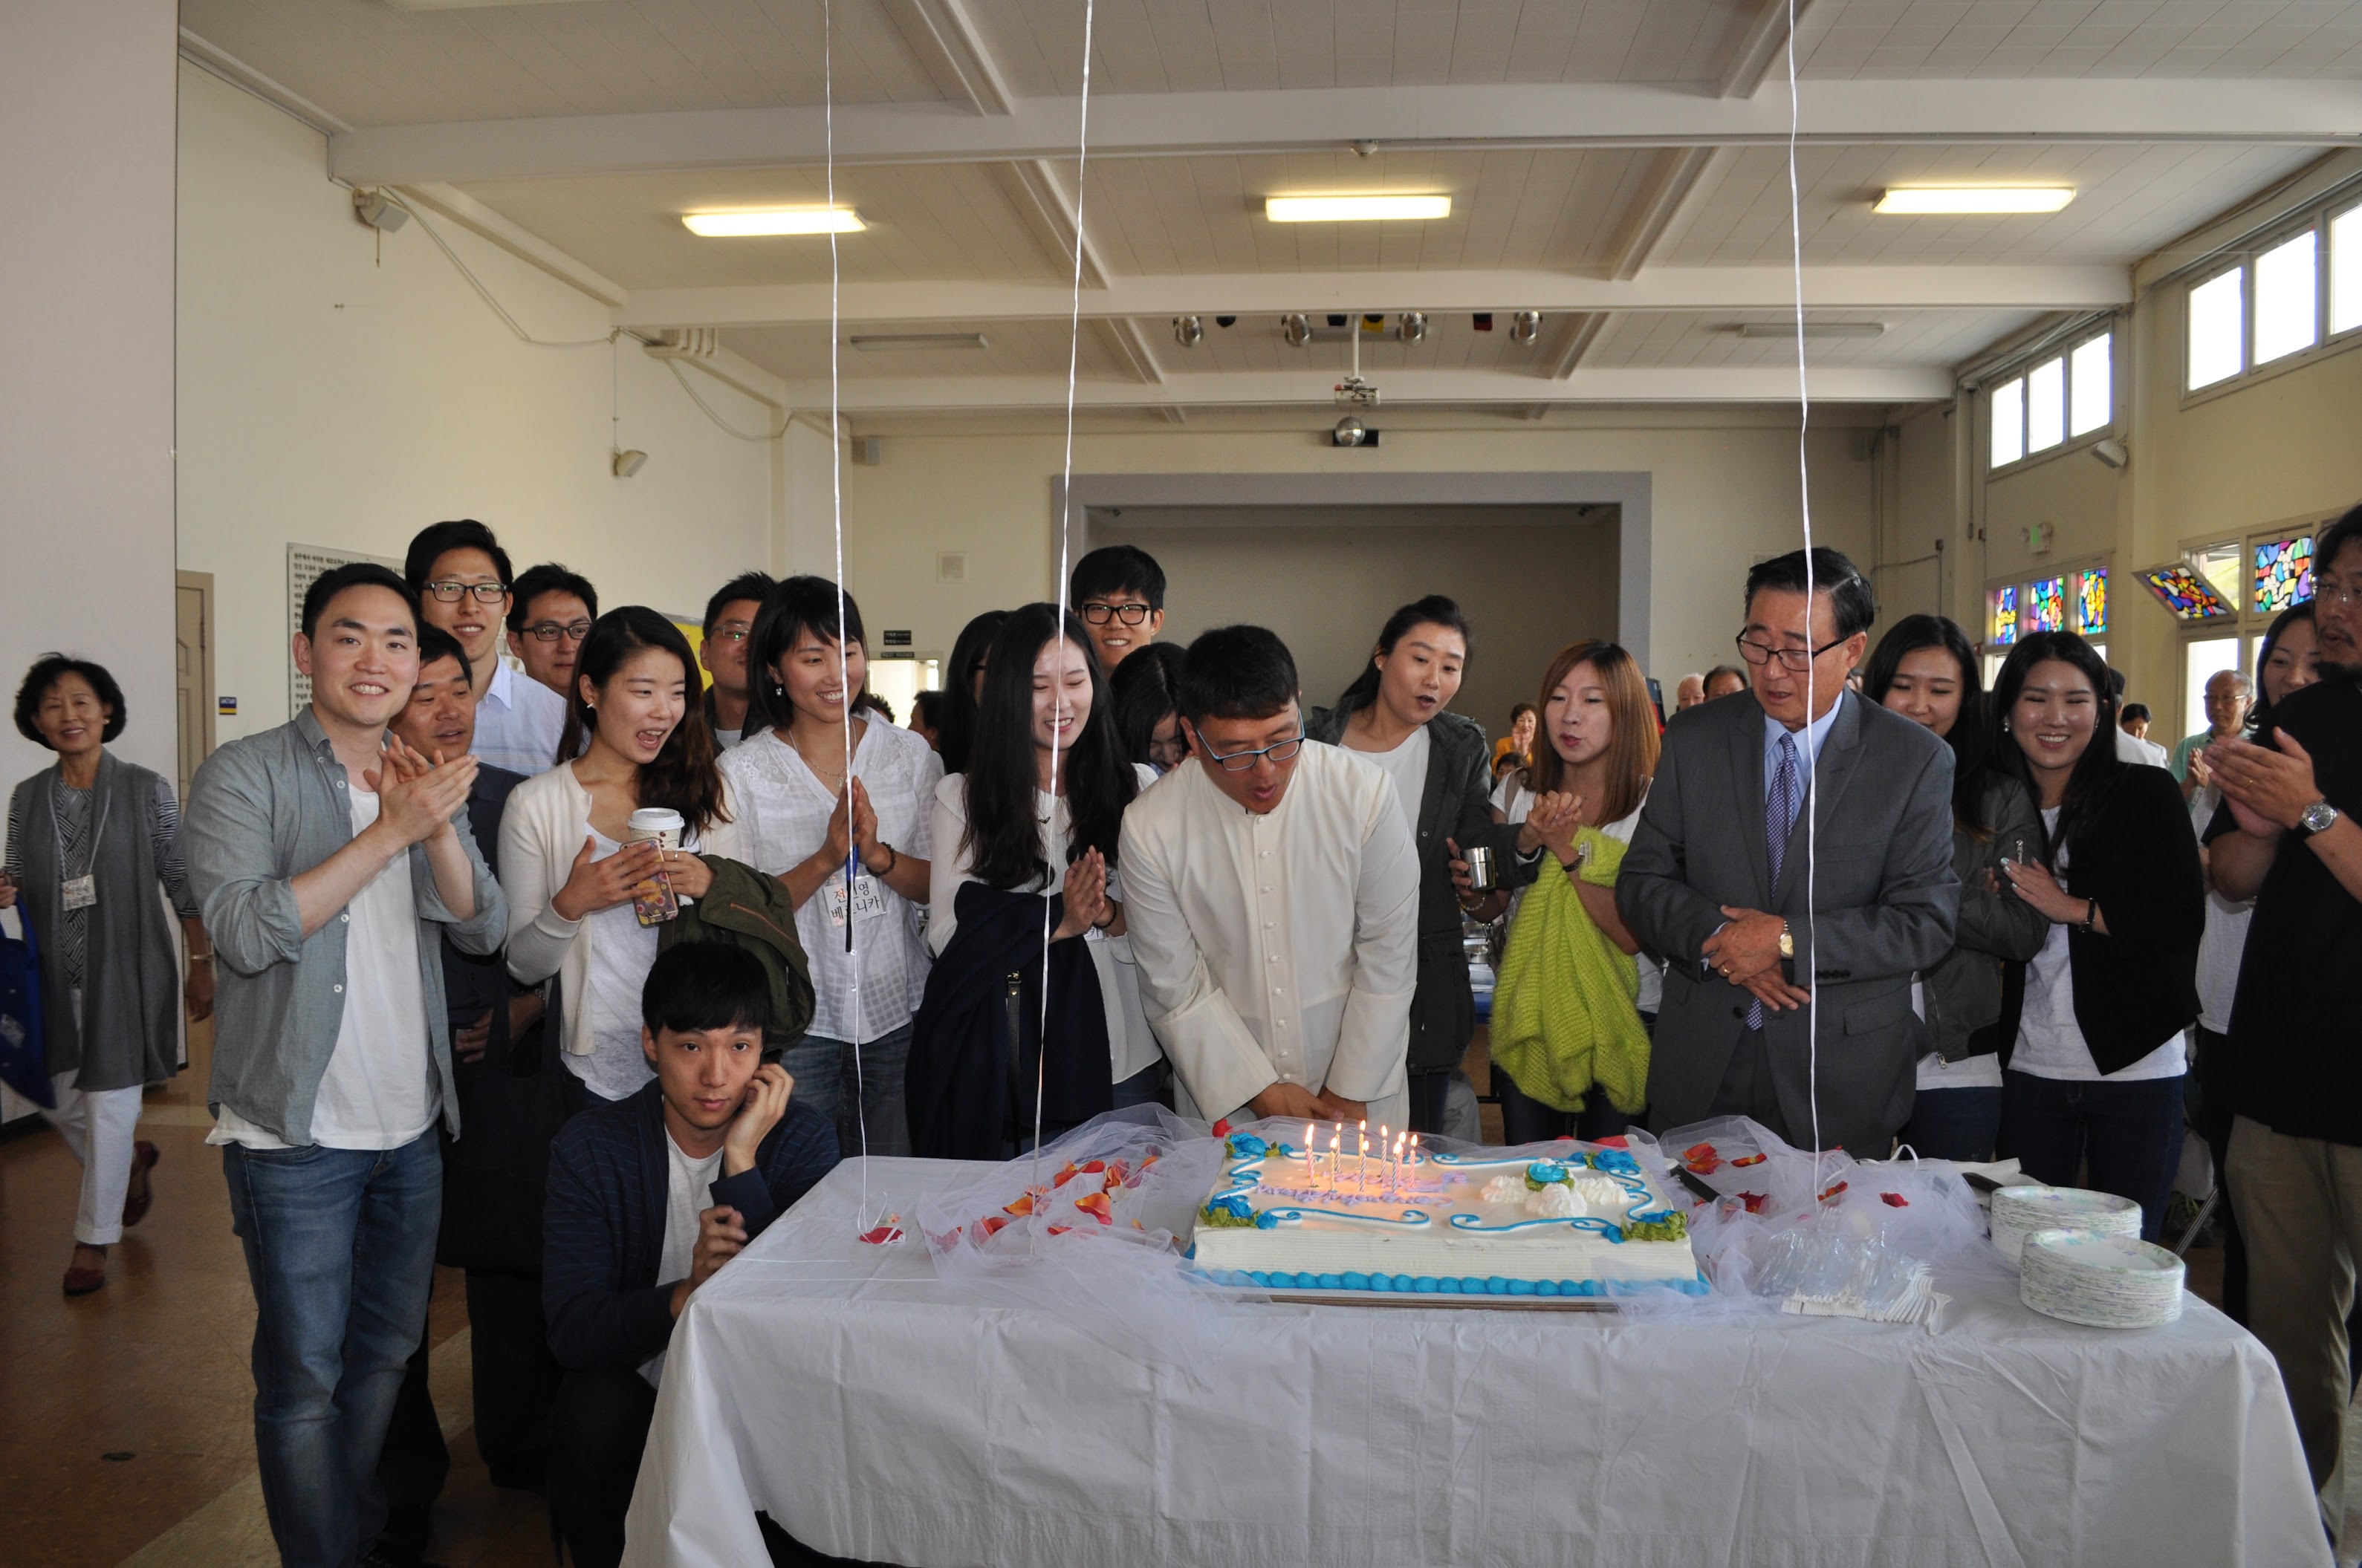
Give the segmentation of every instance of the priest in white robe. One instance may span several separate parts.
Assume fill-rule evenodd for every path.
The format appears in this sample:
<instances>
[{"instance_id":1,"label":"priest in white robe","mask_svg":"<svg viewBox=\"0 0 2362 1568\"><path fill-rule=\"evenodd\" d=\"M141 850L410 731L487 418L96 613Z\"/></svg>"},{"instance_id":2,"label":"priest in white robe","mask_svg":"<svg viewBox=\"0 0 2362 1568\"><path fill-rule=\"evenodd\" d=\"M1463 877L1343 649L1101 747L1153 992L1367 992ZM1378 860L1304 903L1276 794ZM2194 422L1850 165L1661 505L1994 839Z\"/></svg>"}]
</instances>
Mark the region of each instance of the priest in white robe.
<instances>
[{"instance_id":1,"label":"priest in white robe","mask_svg":"<svg viewBox=\"0 0 2362 1568\"><path fill-rule=\"evenodd\" d=\"M1406 1066L1416 971L1419 872L1413 841L1387 775L1376 765L1333 746L1306 740L1296 666L1284 643L1266 629L1241 626L1208 631L1190 647L1179 701L1193 755L1133 801L1122 822L1120 853L1126 920L1148 1019L1175 1069L1184 1114L1235 1115L1403 1127L1408 1115Z\"/></svg>"}]
</instances>

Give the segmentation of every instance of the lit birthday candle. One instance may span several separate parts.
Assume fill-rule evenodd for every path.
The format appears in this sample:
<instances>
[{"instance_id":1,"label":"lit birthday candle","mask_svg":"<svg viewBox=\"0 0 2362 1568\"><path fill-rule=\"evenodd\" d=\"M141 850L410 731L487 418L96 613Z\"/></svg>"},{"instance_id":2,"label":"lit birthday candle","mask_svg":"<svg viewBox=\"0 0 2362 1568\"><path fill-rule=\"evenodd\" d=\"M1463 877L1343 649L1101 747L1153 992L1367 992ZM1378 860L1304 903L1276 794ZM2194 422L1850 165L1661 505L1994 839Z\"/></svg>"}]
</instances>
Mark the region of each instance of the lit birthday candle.
<instances>
[{"instance_id":1,"label":"lit birthday candle","mask_svg":"<svg viewBox=\"0 0 2362 1568\"><path fill-rule=\"evenodd\" d=\"M1366 1158L1369 1146L1366 1120L1358 1123L1358 1141L1355 1182L1357 1188L1365 1187L1367 1179Z\"/></svg>"},{"instance_id":2,"label":"lit birthday candle","mask_svg":"<svg viewBox=\"0 0 2362 1568\"><path fill-rule=\"evenodd\" d=\"M1380 1164L1377 1183L1377 1191L1384 1192L1388 1185L1386 1168L1387 1151L1389 1146L1389 1128L1382 1123L1376 1146L1380 1158Z\"/></svg>"},{"instance_id":3,"label":"lit birthday candle","mask_svg":"<svg viewBox=\"0 0 2362 1568\"><path fill-rule=\"evenodd\" d=\"M1308 1183L1317 1190L1318 1180L1318 1164L1314 1143L1314 1124L1308 1122L1305 1136L1305 1158L1307 1167Z\"/></svg>"},{"instance_id":4,"label":"lit birthday candle","mask_svg":"<svg viewBox=\"0 0 2362 1568\"><path fill-rule=\"evenodd\" d=\"M1404 1157L1407 1146L1405 1135L1397 1134L1393 1153L1393 1172L1390 1183L1390 1195L1397 1200L1401 1197L1401 1188L1404 1172Z\"/></svg>"}]
</instances>

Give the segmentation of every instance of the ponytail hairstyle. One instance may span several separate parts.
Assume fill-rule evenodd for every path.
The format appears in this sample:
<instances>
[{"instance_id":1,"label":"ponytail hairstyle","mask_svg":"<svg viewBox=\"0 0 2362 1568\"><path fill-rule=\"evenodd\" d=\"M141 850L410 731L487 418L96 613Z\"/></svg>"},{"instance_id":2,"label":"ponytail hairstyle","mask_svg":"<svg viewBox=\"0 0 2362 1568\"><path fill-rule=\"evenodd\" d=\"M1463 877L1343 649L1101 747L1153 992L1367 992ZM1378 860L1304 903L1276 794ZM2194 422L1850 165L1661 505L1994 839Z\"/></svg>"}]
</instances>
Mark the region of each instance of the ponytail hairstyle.
<instances>
[{"instance_id":1,"label":"ponytail hairstyle","mask_svg":"<svg viewBox=\"0 0 2362 1568\"><path fill-rule=\"evenodd\" d=\"M795 710L776 674L780 663L809 631L830 644L863 643L866 640L859 609L852 596L830 580L811 575L796 575L778 583L764 597L748 641L750 704L766 727L785 738L791 729ZM860 691L848 691L844 696L848 718L858 716Z\"/></svg>"},{"instance_id":2,"label":"ponytail hairstyle","mask_svg":"<svg viewBox=\"0 0 2362 1568\"><path fill-rule=\"evenodd\" d=\"M1596 639L1579 641L1560 651L1548 668L1540 689L1536 743L1525 776L1526 786L1536 795L1564 789L1567 765L1546 729L1548 706L1557 688L1578 667L1587 663L1595 670L1607 700L1613 733L1604 759L1608 783L1594 820L1603 825L1621 820L1639 808L1646 795L1661 752L1660 729L1645 677L1633 655L1615 642Z\"/></svg>"},{"instance_id":3,"label":"ponytail hairstyle","mask_svg":"<svg viewBox=\"0 0 2362 1568\"><path fill-rule=\"evenodd\" d=\"M579 756L597 723L595 707L582 696L583 685L602 692L626 662L645 649L670 654L680 663L683 683L683 714L655 759L638 768L637 798L641 806L670 808L682 815L688 834L701 835L708 828L729 819L724 811L715 744L698 697L699 668L684 635L667 617L645 606L620 607L597 619L585 639L578 660L576 685L560 742L559 766Z\"/></svg>"},{"instance_id":4,"label":"ponytail hairstyle","mask_svg":"<svg viewBox=\"0 0 2362 1568\"><path fill-rule=\"evenodd\" d=\"M1896 622L1878 643L1864 670L1864 696L1882 707L1904 656L1926 648L1938 648L1948 653L1959 669L1959 707L1956 721L1944 738L1953 752L1955 770L1952 802L1955 828L1981 842L1992 838L1992 825L1983 820L1983 795L1993 736L1978 658L1964 630L1948 617L1915 613Z\"/></svg>"},{"instance_id":5,"label":"ponytail hairstyle","mask_svg":"<svg viewBox=\"0 0 2362 1568\"><path fill-rule=\"evenodd\" d=\"M1990 742L1996 768L2020 780L2038 809L2042 795L2020 746L2008 733L2011 712L2033 668L2043 662L2064 662L2085 675L2093 688L2096 711L2092 740L2070 774L2051 846L2066 845L2080 870L2097 863L2093 825L2105 810L2118 783L2131 765L2120 759L2115 743L2119 703L2105 663L2081 637L2067 631L2038 631L2025 636L2013 647L1997 676L1992 697Z\"/></svg>"},{"instance_id":6,"label":"ponytail hairstyle","mask_svg":"<svg viewBox=\"0 0 2362 1568\"><path fill-rule=\"evenodd\" d=\"M1382 678L1375 658L1390 654L1402 638L1419 624L1437 624L1456 632L1462 640L1465 658L1473 658L1474 642L1471 623L1456 602L1442 595L1430 595L1396 609L1383 625L1372 657L1337 700L1335 712L1341 720L1376 699Z\"/></svg>"},{"instance_id":7,"label":"ponytail hairstyle","mask_svg":"<svg viewBox=\"0 0 2362 1568\"><path fill-rule=\"evenodd\" d=\"M1095 848L1114 866L1121 816L1138 790L1136 773L1119 748L1113 707L1094 645L1078 619L1049 603L1034 603L1008 613L991 644L978 724L964 778L967 819L963 843L976 877L988 886L1010 891L1063 873L1046 866L1042 853L1038 747L1034 735L1034 667L1043 649L1061 635L1079 652L1089 679L1090 710L1073 743L1057 760L1068 810L1068 861Z\"/></svg>"},{"instance_id":8,"label":"ponytail hairstyle","mask_svg":"<svg viewBox=\"0 0 2362 1568\"><path fill-rule=\"evenodd\" d=\"M944 674L944 699L935 743L947 774L966 772L977 729L978 700L974 687L978 666L988 663L994 639L1010 612L996 609L977 615L965 626L955 641Z\"/></svg>"}]
</instances>

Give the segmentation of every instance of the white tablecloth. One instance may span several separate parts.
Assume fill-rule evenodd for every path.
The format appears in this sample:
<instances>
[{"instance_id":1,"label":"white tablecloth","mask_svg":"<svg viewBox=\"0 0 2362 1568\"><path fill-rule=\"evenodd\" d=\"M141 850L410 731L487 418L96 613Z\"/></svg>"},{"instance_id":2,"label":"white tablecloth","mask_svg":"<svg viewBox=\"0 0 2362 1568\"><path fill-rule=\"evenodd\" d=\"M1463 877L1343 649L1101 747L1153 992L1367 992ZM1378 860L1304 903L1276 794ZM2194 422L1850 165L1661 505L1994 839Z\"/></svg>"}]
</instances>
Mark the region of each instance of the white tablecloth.
<instances>
[{"instance_id":1,"label":"white tablecloth","mask_svg":"<svg viewBox=\"0 0 2362 1568\"><path fill-rule=\"evenodd\" d=\"M1271 1304L1201 1380L1131 1364L1052 1316L988 1304L939 1284L920 1241L866 1246L851 1235L860 1167L849 1161L695 1296L676 1333L630 1517L628 1564L742 1568L766 1561L752 1514L760 1508L810 1546L841 1556L947 1568L1480 1564L1808 1565L2328 1564L2307 1472L2274 1365L2256 1340L2193 1297L2178 1324L2132 1332L2083 1329L2038 1317L1993 1288L1952 1300L1939 1331L1815 1318L1650 1325L1607 1314ZM882 1157L868 1162L871 1192L913 1216L918 1194L969 1168Z\"/></svg>"}]
</instances>

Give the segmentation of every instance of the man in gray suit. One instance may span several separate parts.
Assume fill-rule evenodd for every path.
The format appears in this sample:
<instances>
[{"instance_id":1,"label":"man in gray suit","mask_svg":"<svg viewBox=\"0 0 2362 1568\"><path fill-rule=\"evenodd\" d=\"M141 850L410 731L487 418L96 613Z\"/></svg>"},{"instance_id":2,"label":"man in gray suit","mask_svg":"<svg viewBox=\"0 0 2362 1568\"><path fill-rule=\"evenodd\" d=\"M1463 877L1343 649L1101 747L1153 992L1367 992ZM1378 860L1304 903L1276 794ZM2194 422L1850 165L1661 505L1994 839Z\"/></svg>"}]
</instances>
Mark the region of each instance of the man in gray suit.
<instances>
[{"instance_id":1,"label":"man in gray suit","mask_svg":"<svg viewBox=\"0 0 2362 1568\"><path fill-rule=\"evenodd\" d=\"M1846 676L1863 656L1877 609L1869 585L1841 553L1820 547L1758 564L1747 578L1746 627L1737 641L1749 671L1749 692L1676 714L1617 888L1617 907L1635 936L1668 961L1648 1089L1655 1127L1674 1127L1715 1114L1748 1114L1797 1146L1845 1147L1862 1158L1883 1157L1912 1108L1919 1026L1910 1001L1914 975L1951 948L1959 893L1951 856L1951 753L1940 737L1846 690Z\"/></svg>"}]
</instances>

